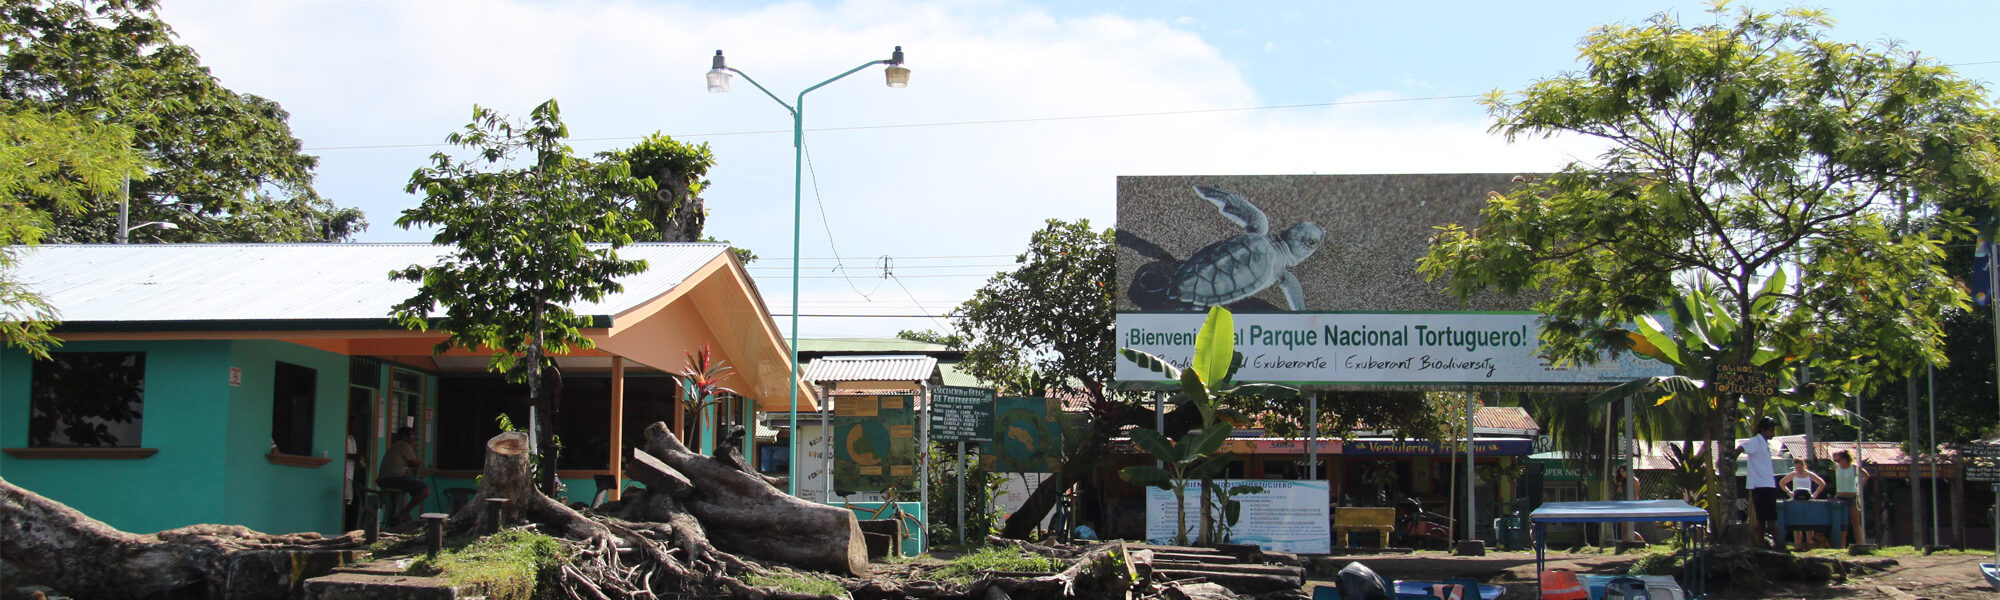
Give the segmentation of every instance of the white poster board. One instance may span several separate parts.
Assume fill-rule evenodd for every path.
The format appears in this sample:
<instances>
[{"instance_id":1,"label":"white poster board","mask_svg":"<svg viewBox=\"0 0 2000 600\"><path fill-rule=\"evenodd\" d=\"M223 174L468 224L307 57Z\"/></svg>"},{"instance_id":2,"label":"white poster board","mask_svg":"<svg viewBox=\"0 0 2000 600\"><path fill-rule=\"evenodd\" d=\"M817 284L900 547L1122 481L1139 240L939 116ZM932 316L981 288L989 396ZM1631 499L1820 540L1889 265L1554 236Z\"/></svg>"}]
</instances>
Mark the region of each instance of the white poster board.
<instances>
[{"instance_id":1,"label":"white poster board","mask_svg":"<svg viewBox=\"0 0 2000 600\"><path fill-rule=\"evenodd\" d=\"M801 420L798 424L797 436L798 444L796 452L792 459L798 474L797 497L817 503L828 503L830 499L826 493L827 461L826 441L823 437L823 427L820 423ZM852 501L860 501L863 499L855 496Z\"/></svg>"},{"instance_id":2,"label":"white poster board","mask_svg":"<svg viewBox=\"0 0 2000 600\"><path fill-rule=\"evenodd\" d=\"M1258 545L1267 550L1298 553L1325 554L1331 551L1329 511L1330 499L1328 482L1305 480L1217 480L1216 485L1226 488L1243 485L1263 487L1263 492L1233 497L1242 504L1241 519L1231 529L1230 542ZM1168 544L1174 542L1177 519L1174 494L1155 487L1147 487L1147 537L1149 543ZM1199 523L1201 487L1198 481L1189 483L1184 495L1189 541L1195 539Z\"/></svg>"}]
</instances>

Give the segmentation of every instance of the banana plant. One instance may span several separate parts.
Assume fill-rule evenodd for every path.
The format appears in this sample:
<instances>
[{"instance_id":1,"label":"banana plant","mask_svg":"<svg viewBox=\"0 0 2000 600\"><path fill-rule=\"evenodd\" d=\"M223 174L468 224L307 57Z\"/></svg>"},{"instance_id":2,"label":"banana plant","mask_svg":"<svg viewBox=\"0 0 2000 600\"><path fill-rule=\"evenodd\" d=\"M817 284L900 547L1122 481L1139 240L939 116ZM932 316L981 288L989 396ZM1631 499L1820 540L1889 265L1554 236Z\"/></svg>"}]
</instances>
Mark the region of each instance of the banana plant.
<instances>
[{"instance_id":1,"label":"banana plant","mask_svg":"<svg viewBox=\"0 0 2000 600\"><path fill-rule=\"evenodd\" d=\"M1303 392L1299 389L1283 385L1260 383L1237 384L1233 382L1234 375L1246 362L1242 354L1235 350L1233 315L1222 306L1212 306L1196 336L1193 355L1187 369L1182 369L1159 357L1133 348L1122 348L1119 353L1128 360L1180 383L1175 403L1191 403L1201 414L1203 433L1219 428L1226 431L1231 429L1220 401L1223 396L1248 396L1281 399L1298 398ZM1202 477L1201 544L1212 544L1214 523L1209 498L1212 494L1214 472Z\"/></svg>"},{"instance_id":2,"label":"banana plant","mask_svg":"<svg viewBox=\"0 0 2000 600\"><path fill-rule=\"evenodd\" d=\"M1159 433L1144 429L1131 429L1131 439L1138 447L1158 460L1162 466L1143 465L1126 467L1118 473L1122 480L1138 485L1156 487L1173 493L1176 501L1176 545L1187 545L1185 494L1187 482L1211 478L1227 466L1230 454L1218 452L1233 430L1228 423L1219 423L1203 429L1189 432L1176 442Z\"/></svg>"}]
</instances>

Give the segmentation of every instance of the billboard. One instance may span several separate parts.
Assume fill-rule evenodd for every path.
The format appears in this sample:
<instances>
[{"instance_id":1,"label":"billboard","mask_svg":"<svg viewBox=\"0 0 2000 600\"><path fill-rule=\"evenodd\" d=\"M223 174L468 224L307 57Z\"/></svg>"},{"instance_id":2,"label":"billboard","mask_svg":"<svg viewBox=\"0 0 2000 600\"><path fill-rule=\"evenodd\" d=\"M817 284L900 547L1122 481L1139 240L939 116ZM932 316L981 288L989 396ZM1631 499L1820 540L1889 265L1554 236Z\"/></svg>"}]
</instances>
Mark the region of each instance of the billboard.
<instances>
[{"instance_id":1,"label":"billboard","mask_svg":"<svg viewBox=\"0 0 2000 600\"><path fill-rule=\"evenodd\" d=\"M1249 361L1235 379L1328 388L1418 385L1487 386L1593 386L1671 372L1662 364L1629 356L1588 366L1553 366L1538 358L1540 328L1531 297L1482 293L1462 303L1415 271L1438 225L1475 225L1486 197L1516 186L1518 174L1446 174L1440 175L1147 176L1118 178L1117 267L1116 295L1118 346L1141 349L1185 366L1207 307L1221 305L1236 313L1237 347ZM1163 381L1159 375L1120 359L1116 376L1121 385Z\"/></svg>"}]
</instances>

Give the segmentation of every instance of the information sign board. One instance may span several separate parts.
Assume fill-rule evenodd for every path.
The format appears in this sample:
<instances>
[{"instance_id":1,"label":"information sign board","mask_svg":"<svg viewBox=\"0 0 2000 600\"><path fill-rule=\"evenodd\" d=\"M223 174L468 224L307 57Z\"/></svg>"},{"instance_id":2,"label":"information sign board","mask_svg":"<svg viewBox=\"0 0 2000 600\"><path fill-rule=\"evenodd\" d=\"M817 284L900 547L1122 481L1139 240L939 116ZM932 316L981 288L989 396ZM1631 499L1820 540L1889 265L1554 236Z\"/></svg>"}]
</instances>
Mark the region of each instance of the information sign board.
<instances>
[{"instance_id":1,"label":"information sign board","mask_svg":"<svg viewBox=\"0 0 2000 600\"><path fill-rule=\"evenodd\" d=\"M993 440L996 393L992 389L951 386L940 386L933 389L931 395L930 426L930 439L934 442L989 442Z\"/></svg>"},{"instance_id":2,"label":"information sign board","mask_svg":"<svg viewBox=\"0 0 2000 600\"><path fill-rule=\"evenodd\" d=\"M1240 521L1231 528L1230 542L1255 544L1267 550L1296 553L1323 554L1331 551L1328 482L1315 480L1218 480L1216 484L1225 488L1243 485L1260 487L1261 491L1231 497L1241 503ZM1167 544L1174 542L1177 514L1174 493L1155 487L1147 487L1147 538L1150 543ZM1200 508L1200 482L1189 482L1184 494L1189 539L1194 540Z\"/></svg>"}]
</instances>

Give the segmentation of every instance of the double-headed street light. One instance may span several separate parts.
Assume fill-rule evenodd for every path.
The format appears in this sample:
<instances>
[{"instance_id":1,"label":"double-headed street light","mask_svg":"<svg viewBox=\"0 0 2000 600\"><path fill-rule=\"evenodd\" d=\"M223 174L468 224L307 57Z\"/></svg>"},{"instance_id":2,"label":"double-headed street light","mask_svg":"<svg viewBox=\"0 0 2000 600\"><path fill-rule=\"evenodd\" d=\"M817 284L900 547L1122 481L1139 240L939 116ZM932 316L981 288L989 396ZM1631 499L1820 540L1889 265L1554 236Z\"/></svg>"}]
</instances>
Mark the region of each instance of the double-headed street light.
<instances>
[{"instance_id":1,"label":"double-headed street light","mask_svg":"<svg viewBox=\"0 0 2000 600\"><path fill-rule=\"evenodd\" d=\"M890 58L870 61L798 92L795 103L787 103L743 72L727 65L722 50L717 50L713 59L712 68L707 74L707 88L710 92L725 93L729 91L732 75L739 75L786 109L793 116L795 159L794 182L794 239L792 269L792 300L790 342L791 361L789 430L790 434L788 492L795 497L798 493L797 424L800 367L798 363L798 338L800 259L800 224L803 165L803 101L806 94L868 67L878 64L888 65L884 72L887 87L900 88L908 86L910 69L903 66L904 54L901 46L896 46Z\"/></svg>"}]
</instances>

